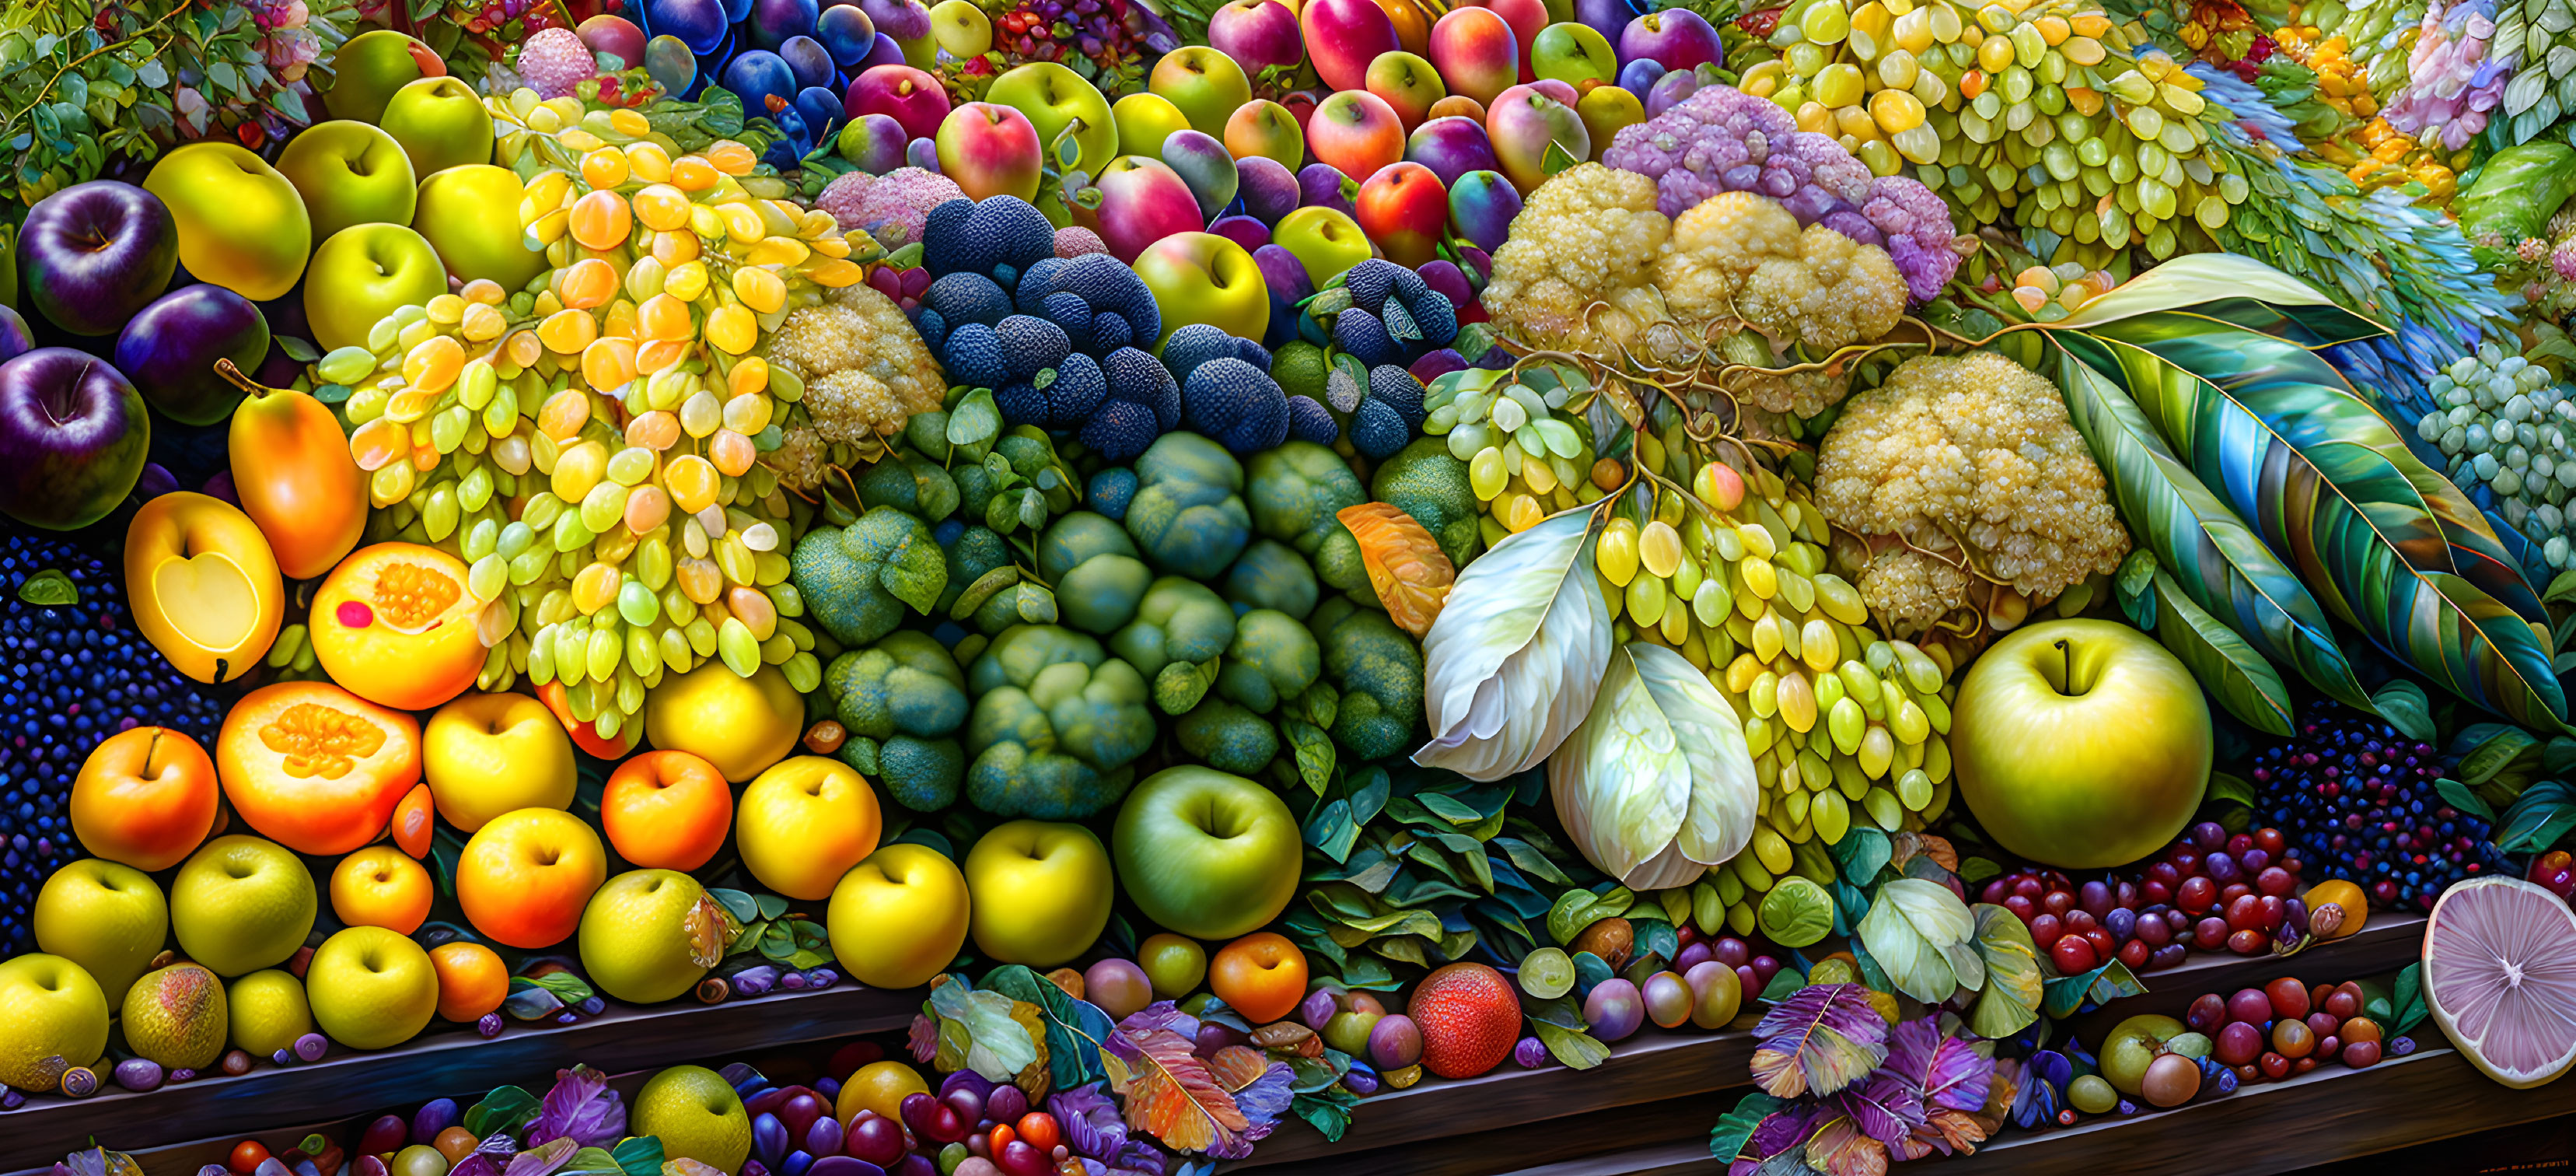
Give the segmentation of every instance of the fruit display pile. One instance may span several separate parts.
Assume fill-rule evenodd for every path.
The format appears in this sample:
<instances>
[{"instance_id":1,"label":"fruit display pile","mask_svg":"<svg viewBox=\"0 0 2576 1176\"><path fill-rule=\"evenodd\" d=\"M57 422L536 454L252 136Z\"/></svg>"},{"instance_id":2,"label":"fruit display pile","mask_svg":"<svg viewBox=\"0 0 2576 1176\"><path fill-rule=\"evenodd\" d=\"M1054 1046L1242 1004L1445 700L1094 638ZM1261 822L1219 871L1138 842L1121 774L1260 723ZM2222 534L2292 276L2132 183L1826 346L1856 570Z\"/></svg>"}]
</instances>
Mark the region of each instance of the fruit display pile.
<instances>
[{"instance_id":1,"label":"fruit display pile","mask_svg":"<svg viewBox=\"0 0 2576 1176\"><path fill-rule=\"evenodd\" d=\"M2576 738L2559 669L2576 631L2575 362L2576 152L2562 141L2553 15L2511 7L1805 0L1751 11L1643 3L1035 0L499 0L475 5L33 5L0 18L16 156L0 315L0 1111L58 1115L112 1087L147 1100L326 1062L402 1069L416 1052L702 1005L891 999L920 1009L907 1034L660 1063L640 1085L583 1068L231 1153L236 1176L1163 1174L1364 1127L1375 1099L1506 1070L1592 1071L1655 1035L1746 1035L1754 1059L1710 1146L1733 1171L1858 1173L2103 1115L2145 1115L2334 1066L2365 1072L2445 1041L2500 1083L2534 1086L2576 1067ZM2219 988L2175 1019L2120 1008L2173 976L2354 972L2337 955L2402 938L2422 951L2403 973ZM146 1167L106 1123L65 1173Z\"/></svg>"}]
</instances>

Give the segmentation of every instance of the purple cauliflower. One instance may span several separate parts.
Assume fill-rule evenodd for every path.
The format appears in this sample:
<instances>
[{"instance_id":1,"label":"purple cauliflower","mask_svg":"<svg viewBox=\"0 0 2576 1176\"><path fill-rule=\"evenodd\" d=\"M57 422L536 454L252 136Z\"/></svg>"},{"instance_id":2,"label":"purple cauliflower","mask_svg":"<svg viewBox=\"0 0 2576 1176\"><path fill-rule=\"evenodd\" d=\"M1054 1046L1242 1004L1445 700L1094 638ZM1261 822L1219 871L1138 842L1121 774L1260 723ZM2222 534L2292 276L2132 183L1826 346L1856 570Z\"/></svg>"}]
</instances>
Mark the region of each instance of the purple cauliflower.
<instances>
[{"instance_id":1,"label":"purple cauliflower","mask_svg":"<svg viewBox=\"0 0 2576 1176\"><path fill-rule=\"evenodd\" d=\"M952 179L918 168L904 167L874 178L857 171L836 178L817 199L817 206L832 213L841 230L865 229L890 251L921 238L929 210L947 201L964 198L964 193Z\"/></svg>"}]
</instances>

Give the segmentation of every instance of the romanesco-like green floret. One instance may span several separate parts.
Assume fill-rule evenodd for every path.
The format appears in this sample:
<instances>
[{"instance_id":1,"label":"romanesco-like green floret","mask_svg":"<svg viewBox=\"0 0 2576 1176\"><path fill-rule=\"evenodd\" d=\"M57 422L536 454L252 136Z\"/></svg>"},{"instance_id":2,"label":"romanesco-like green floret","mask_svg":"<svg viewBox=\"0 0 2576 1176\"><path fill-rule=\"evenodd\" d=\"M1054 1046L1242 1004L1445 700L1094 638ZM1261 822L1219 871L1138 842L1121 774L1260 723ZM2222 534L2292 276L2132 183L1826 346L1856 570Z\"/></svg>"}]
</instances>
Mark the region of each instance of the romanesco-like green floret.
<instances>
[{"instance_id":1,"label":"romanesco-like green floret","mask_svg":"<svg viewBox=\"0 0 2576 1176\"><path fill-rule=\"evenodd\" d=\"M1319 607L1311 627L1321 648L1323 674L1341 694L1331 736L1358 761L1381 759L1407 750L1421 718L1425 670L1419 646L1382 612L1358 607L1346 600L1336 600Z\"/></svg>"}]
</instances>

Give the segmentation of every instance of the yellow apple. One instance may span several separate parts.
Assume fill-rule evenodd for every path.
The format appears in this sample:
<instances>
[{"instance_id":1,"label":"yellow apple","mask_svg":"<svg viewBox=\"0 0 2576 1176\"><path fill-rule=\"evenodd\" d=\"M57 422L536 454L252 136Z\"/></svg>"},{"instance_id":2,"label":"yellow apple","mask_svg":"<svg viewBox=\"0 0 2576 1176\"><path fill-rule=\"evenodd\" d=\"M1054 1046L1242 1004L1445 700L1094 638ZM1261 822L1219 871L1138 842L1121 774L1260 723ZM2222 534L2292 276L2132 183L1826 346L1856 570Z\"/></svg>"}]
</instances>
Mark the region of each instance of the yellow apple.
<instances>
[{"instance_id":1,"label":"yellow apple","mask_svg":"<svg viewBox=\"0 0 2576 1176\"><path fill-rule=\"evenodd\" d=\"M418 192L412 227L429 241L450 273L461 280L489 279L515 292L548 267L545 254L526 245L518 210L525 193L521 180L509 170L488 164L464 164L424 176Z\"/></svg>"},{"instance_id":2,"label":"yellow apple","mask_svg":"<svg viewBox=\"0 0 2576 1176\"><path fill-rule=\"evenodd\" d=\"M126 990L149 969L150 962L162 949L169 923L167 903L159 887L142 870L91 857L67 863L48 877L37 897L32 914L37 950L70 960L88 972L111 1002L121 1006Z\"/></svg>"},{"instance_id":3,"label":"yellow apple","mask_svg":"<svg viewBox=\"0 0 2576 1176\"><path fill-rule=\"evenodd\" d=\"M324 942L311 958L305 978L312 1014L326 1037L355 1049L383 1049L409 1040L425 1027L435 1012L439 990L436 971L427 953L408 937L383 927L347 927Z\"/></svg>"},{"instance_id":4,"label":"yellow apple","mask_svg":"<svg viewBox=\"0 0 2576 1176\"><path fill-rule=\"evenodd\" d=\"M0 1083L32 1091L46 1091L59 1077L59 1071L45 1064L55 1056L80 1067L92 1064L104 1053L108 1032L108 1004L97 982L78 965L59 956L31 952L0 963Z\"/></svg>"},{"instance_id":5,"label":"yellow apple","mask_svg":"<svg viewBox=\"0 0 2576 1176\"><path fill-rule=\"evenodd\" d=\"M302 300L317 344L326 350L364 344L377 321L400 306L425 303L447 290L447 273L438 253L420 233L400 223L372 223L353 226L328 237L314 253Z\"/></svg>"},{"instance_id":6,"label":"yellow apple","mask_svg":"<svg viewBox=\"0 0 2576 1176\"><path fill-rule=\"evenodd\" d=\"M322 122L293 137L279 158L276 168L292 182L305 203L315 239L325 241L344 228L365 223L409 224L416 206L418 178L400 143L381 128L351 119Z\"/></svg>"},{"instance_id":7,"label":"yellow apple","mask_svg":"<svg viewBox=\"0 0 2576 1176\"><path fill-rule=\"evenodd\" d=\"M834 955L850 978L875 989L904 989L926 984L956 958L968 932L971 903L965 876L946 855L923 845L903 843L884 847L844 874L832 895L827 917Z\"/></svg>"},{"instance_id":8,"label":"yellow apple","mask_svg":"<svg viewBox=\"0 0 2576 1176\"><path fill-rule=\"evenodd\" d=\"M142 185L166 203L178 225L180 261L194 277L231 289L254 302L271 300L288 292L302 272L314 240L310 216L293 183L257 155L234 143L210 139L182 146L162 157ZM515 220L515 199L509 213Z\"/></svg>"},{"instance_id":9,"label":"yellow apple","mask_svg":"<svg viewBox=\"0 0 2576 1176\"><path fill-rule=\"evenodd\" d=\"M647 739L657 748L691 752L709 761L733 784L750 780L792 752L803 729L804 706L802 697L776 666L765 666L746 680L716 659L711 658L686 674L668 675L648 693L642 718Z\"/></svg>"},{"instance_id":10,"label":"yellow apple","mask_svg":"<svg viewBox=\"0 0 2576 1176\"><path fill-rule=\"evenodd\" d=\"M422 742L424 772L440 817L469 835L500 814L524 808L568 809L574 797L577 779L572 747L564 729L544 704L524 694L469 692L447 703L429 721Z\"/></svg>"},{"instance_id":11,"label":"yellow apple","mask_svg":"<svg viewBox=\"0 0 2576 1176\"><path fill-rule=\"evenodd\" d=\"M230 977L283 963L303 946L318 914L319 898L312 876L301 860L284 847L262 838L236 834L211 839L182 865L172 884L169 899L172 924L182 953L220 975Z\"/></svg>"},{"instance_id":12,"label":"yellow apple","mask_svg":"<svg viewBox=\"0 0 2576 1176\"><path fill-rule=\"evenodd\" d=\"M491 163L493 156L494 122L474 88L455 76L421 77L402 86L388 100L378 125L400 145L417 175L429 175L453 166Z\"/></svg>"},{"instance_id":13,"label":"yellow apple","mask_svg":"<svg viewBox=\"0 0 2576 1176\"><path fill-rule=\"evenodd\" d=\"M883 825L879 804L869 784L856 770L836 759L809 755L788 759L764 771L745 789L738 804L735 828L737 846L744 865L762 885L791 898L817 900L829 897L843 874L875 851Z\"/></svg>"},{"instance_id":14,"label":"yellow apple","mask_svg":"<svg viewBox=\"0 0 2576 1176\"><path fill-rule=\"evenodd\" d=\"M1080 825L1022 820L1000 825L983 836L969 852L964 869L972 899L971 930L980 953L998 962L1050 968L1082 956L1105 930L1115 889L1109 855L1095 834Z\"/></svg>"},{"instance_id":15,"label":"yellow apple","mask_svg":"<svg viewBox=\"0 0 2576 1176\"><path fill-rule=\"evenodd\" d=\"M643 869L617 875L595 893L584 912L578 935L578 949L584 968L594 984L613 998L635 1004L651 1004L674 999L693 989L711 966L694 959L688 919L706 895L701 885L688 875L664 869Z\"/></svg>"}]
</instances>

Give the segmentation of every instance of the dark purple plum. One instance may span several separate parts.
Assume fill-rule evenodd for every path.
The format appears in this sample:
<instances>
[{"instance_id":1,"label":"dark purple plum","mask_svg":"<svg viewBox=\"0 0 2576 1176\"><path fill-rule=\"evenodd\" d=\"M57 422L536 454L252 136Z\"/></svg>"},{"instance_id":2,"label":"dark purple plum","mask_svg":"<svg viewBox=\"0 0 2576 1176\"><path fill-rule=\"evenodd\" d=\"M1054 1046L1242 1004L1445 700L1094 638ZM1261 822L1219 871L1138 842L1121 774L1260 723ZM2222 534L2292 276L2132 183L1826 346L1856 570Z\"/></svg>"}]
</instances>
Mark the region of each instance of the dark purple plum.
<instances>
[{"instance_id":1,"label":"dark purple plum","mask_svg":"<svg viewBox=\"0 0 2576 1176\"><path fill-rule=\"evenodd\" d=\"M714 51L726 37L730 20L719 0L645 0L644 9L648 25L656 35L672 36L683 42L693 54L706 55Z\"/></svg>"},{"instance_id":2,"label":"dark purple plum","mask_svg":"<svg viewBox=\"0 0 2576 1176\"><path fill-rule=\"evenodd\" d=\"M1622 32L1631 22L1653 10L1653 0L1575 0L1572 6L1573 19L1596 30L1614 46L1619 45ZM1625 60L1628 54L1621 52L1620 59Z\"/></svg>"},{"instance_id":3,"label":"dark purple plum","mask_svg":"<svg viewBox=\"0 0 2576 1176\"><path fill-rule=\"evenodd\" d=\"M1283 165L1265 156L1252 156L1237 160L1238 180L1238 195L1243 201L1246 214L1266 225L1272 225L1298 206L1300 195L1297 177Z\"/></svg>"},{"instance_id":4,"label":"dark purple plum","mask_svg":"<svg viewBox=\"0 0 2576 1176\"><path fill-rule=\"evenodd\" d=\"M33 526L64 531L85 526L107 515L138 484L151 442L148 413L139 390L104 359L66 348L39 348L0 364L0 512Z\"/></svg>"},{"instance_id":5,"label":"dark purple plum","mask_svg":"<svg viewBox=\"0 0 2576 1176\"><path fill-rule=\"evenodd\" d=\"M34 349L36 345L29 323L15 310L5 305L0 305L0 363Z\"/></svg>"},{"instance_id":6,"label":"dark purple plum","mask_svg":"<svg viewBox=\"0 0 2576 1176\"><path fill-rule=\"evenodd\" d=\"M1270 292L1273 321L1279 321L1284 313L1291 322L1295 317L1297 304L1315 292L1310 276L1303 263L1284 246L1273 243L1263 245L1253 250L1253 257Z\"/></svg>"},{"instance_id":7,"label":"dark purple plum","mask_svg":"<svg viewBox=\"0 0 2576 1176\"><path fill-rule=\"evenodd\" d=\"M1438 177L1444 191L1455 185L1459 177L1474 171L1499 171L1499 166L1485 128L1475 120L1462 116L1448 116L1423 122L1408 138L1405 159L1422 164Z\"/></svg>"},{"instance_id":8,"label":"dark purple plum","mask_svg":"<svg viewBox=\"0 0 2576 1176\"><path fill-rule=\"evenodd\" d=\"M127 323L116 342L114 362L152 406L179 423L203 426L224 419L243 396L241 390L216 372L215 361L226 358L242 370L256 370L270 347L271 331L257 306L230 289L209 283L180 288L151 303Z\"/></svg>"},{"instance_id":9,"label":"dark purple plum","mask_svg":"<svg viewBox=\"0 0 2576 1176\"><path fill-rule=\"evenodd\" d=\"M798 88L793 71L782 57L768 50L754 49L739 54L724 68L721 84L742 99L745 112L750 115L768 110L767 98L775 96L792 103Z\"/></svg>"},{"instance_id":10,"label":"dark purple plum","mask_svg":"<svg viewBox=\"0 0 2576 1176\"><path fill-rule=\"evenodd\" d=\"M1180 130L1169 135L1162 146L1161 157L1183 180L1197 200L1203 223L1233 202L1240 182L1238 165L1223 143L1214 137L1195 130Z\"/></svg>"},{"instance_id":11,"label":"dark purple plum","mask_svg":"<svg viewBox=\"0 0 2576 1176\"><path fill-rule=\"evenodd\" d=\"M801 35L789 39L775 51L789 66L797 84L800 88L829 87L837 78L837 67L827 48L814 37Z\"/></svg>"},{"instance_id":12,"label":"dark purple plum","mask_svg":"<svg viewBox=\"0 0 2576 1176\"><path fill-rule=\"evenodd\" d=\"M793 38L808 37L815 31L819 12L817 0L753 0L746 27L754 44L762 49L777 51Z\"/></svg>"},{"instance_id":13,"label":"dark purple plum","mask_svg":"<svg viewBox=\"0 0 2576 1176\"><path fill-rule=\"evenodd\" d=\"M1250 253L1271 242L1268 226L1256 218L1245 215L1221 216L1209 226L1208 232L1234 240Z\"/></svg>"},{"instance_id":14,"label":"dark purple plum","mask_svg":"<svg viewBox=\"0 0 2576 1176\"><path fill-rule=\"evenodd\" d=\"M875 44L875 27L863 9L854 3L836 5L823 9L817 23L815 38L830 55L835 65L845 69L855 67Z\"/></svg>"},{"instance_id":15,"label":"dark purple plum","mask_svg":"<svg viewBox=\"0 0 2576 1176\"><path fill-rule=\"evenodd\" d=\"M1723 61L1723 53L1718 33L1704 18L1689 9L1672 8L1636 16L1614 35L1620 61L1653 60L1668 70L1695 70L1699 65Z\"/></svg>"},{"instance_id":16,"label":"dark purple plum","mask_svg":"<svg viewBox=\"0 0 2576 1176\"><path fill-rule=\"evenodd\" d=\"M899 43L915 42L931 36L931 21L927 6L918 0L862 0L861 6L879 33L889 36Z\"/></svg>"},{"instance_id":17,"label":"dark purple plum","mask_svg":"<svg viewBox=\"0 0 2576 1176\"><path fill-rule=\"evenodd\" d=\"M167 289L178 263L178 231L172 214L158 197L140 187L111 180L95 180L70 186L38 202L27 214L16 249L28 303L49 321L74 335L110 336Z\"/></svg>"},{"instance_id":18,"label":"dark purple plum","mask_svg":"<svg viewBox=\"0 0 2576 1176\"><path fill-rule=\"evenodd\" d=\"M1617 84L1637 97L1642 104L1650 95L1653 85L1668 72L1660 63L1648 58L1638 58L1627 62L1623 65L1617 78Z\"/></svg>"},{"instance_id":19,"label":"dark purple plum","mask_svg":"<svg viewBox=\"0 0 2576 1176\"><path fill-rule=\"evenodd\" d=\"M1331 208L1349 215L1353 213L1358 184L1329 164L1316 163L1305 166L1297 175L1300 192L1300 206L1317 206Z\"/></svg>"}]
</instances>

